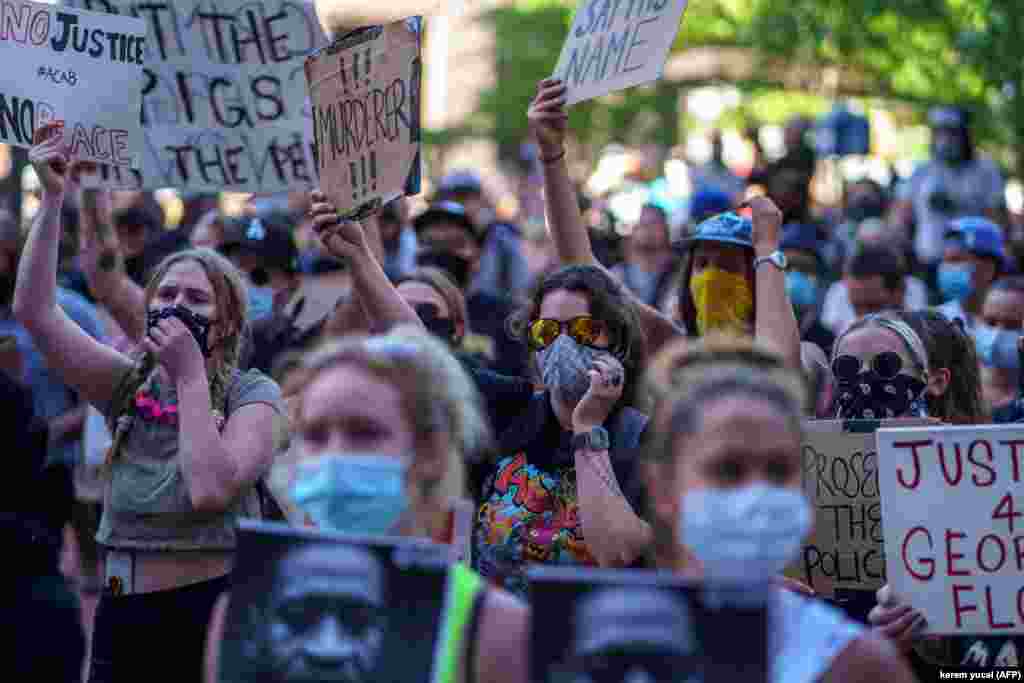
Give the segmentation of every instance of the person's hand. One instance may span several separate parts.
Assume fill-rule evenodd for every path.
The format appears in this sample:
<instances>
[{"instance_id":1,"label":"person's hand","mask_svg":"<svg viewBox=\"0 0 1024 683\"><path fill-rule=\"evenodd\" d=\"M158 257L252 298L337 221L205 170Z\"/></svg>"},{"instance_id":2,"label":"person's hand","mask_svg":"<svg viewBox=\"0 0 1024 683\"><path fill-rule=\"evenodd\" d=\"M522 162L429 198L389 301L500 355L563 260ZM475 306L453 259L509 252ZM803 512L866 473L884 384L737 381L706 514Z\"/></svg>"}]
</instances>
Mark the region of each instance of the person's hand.
<instances>
[{"instance_id":1,"label":"person's hand","mask_svg":"<svg viewBox=\"0 0 1024 683\"><path fill-rule=\"evenodd\" d=\"M326 251L335 258L352 260L357 259L366 252L366 240L361 224L355 221L341 220L334 205L319 191L313 191L311 195L312 203L311 214L313 221L313 229Z\"/></svg>"},{"instance_id":2,"label":"person's hand","mask_svg":"<svg viewBox=\"0 0 1024 683\"><path fill-rule=\"evenodd\" d=\"M142 343L144 350L152 354L156 359L157 363L163 366L173 381L194 377L205 374L205 362L198 343L188 328L181 320L173 316L162 320L150 328Z\"/></svg>"},{"instance_id":3,"label":"person's hand","mask_svg":"<svg viewBox=\"0 0 1024 683\"><path fill-rule=\"evenodd\" d=\"M29 159L36 173L44 194L61 196L65 193L69 164L68 152L63 135L63 121L54 120L36 128L33 137L33 145L29 151Z\"/></svg>"},{"instance_id":4,"label":"person's hand","mask_svg":"<svg viewBox=\"0 0 1024 683\"><path fill-rule=\"evenodd\" d=\"M923 630L927 624L925 618L921 612L902 602L895 594L890 585L886 584L876 592L877 604L868 615L868 619L875 632L889 639L900 649L905 652L909 651L919 639Z\"/></svg>"},{"instance_id":5,"label":"person's hand","mask_svg":"<svg viewBox=\"0 0 1024 683\"><path fill-rule=\"evenodd\" d=\"M573 429L577 433L588 432L594 427L603 425L622 395L625 383L625 371L621 363L612 354L603 354L594 360L593 369L589 370L590 384L589 388L574 410L572 416Z\"/></svg>"},{"instance_id":6,"label":"person's hand","mask_svg":"<svg viewBox=\"0 0 1024 683\"><path fill-rule=\"evenodd\" d=\"M538 92L528 110L528 123L530 131L538 145L542 159L554 159L564 152L564 143L568 128L568 115L564 109L567 97L567 88L561 81L554 79L545 79L538 84Z\"/></svg>"},{"instance_id":7,"label":"person's hand","mask_svg":"<svg viewBox=\"0 0 1024 683\"><path fill-rule=\"evenodd\" d=\"M816 592L808 585L800 581L784 576L777 576L774 580L776 584L782 588L794 593L808 597L816 597Z\"/></svg>"},{"instance_id":8,"label":"person's hand","mask_svg":"<svg viewBox=\"0 0 1024 683\"><path fill-rule=\"evenodd\" d=\"M763 196L757 196L743 203L740 208L750 208L752 215L752 240L755 251L758 255L767 255L779 250L783 214L770 198Z\"/></svg>"}]
</instances>

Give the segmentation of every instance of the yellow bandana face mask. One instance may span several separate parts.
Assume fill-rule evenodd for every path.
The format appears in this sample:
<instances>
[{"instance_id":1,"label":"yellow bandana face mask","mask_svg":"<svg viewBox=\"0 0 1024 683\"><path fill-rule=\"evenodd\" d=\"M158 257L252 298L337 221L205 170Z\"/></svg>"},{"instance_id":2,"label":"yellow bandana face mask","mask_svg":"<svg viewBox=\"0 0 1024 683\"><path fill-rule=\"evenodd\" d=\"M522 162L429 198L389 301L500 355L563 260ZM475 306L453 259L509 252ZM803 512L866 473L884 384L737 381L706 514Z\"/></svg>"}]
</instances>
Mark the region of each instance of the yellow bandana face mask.
<instances>
[{"instance_id":1,"label":"yellow bandana face mask","mask_svg":"<svg viewBox=\"0 0 1024 683\"><path fill-rule=\"evenodd\" d=\"M737 334L749 334L749 320L754 310L753 293L745 277L713 267L709 267L691 277L690 289L697 315L697 333L702 336L711 331L719 331Z\"/></svg>"}]
</instances>

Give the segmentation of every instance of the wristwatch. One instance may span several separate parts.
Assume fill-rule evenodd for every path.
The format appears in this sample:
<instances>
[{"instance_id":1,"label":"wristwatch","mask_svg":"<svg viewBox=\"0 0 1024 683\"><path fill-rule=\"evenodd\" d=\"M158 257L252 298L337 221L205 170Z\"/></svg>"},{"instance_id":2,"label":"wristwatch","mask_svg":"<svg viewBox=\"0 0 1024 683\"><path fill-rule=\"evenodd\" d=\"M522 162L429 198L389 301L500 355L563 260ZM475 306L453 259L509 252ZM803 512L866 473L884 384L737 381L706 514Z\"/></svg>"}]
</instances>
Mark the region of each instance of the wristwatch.
<instances>
[{"instance_id":1,"label":"wristwatch","mask_svg":"<svg viewBox=\"0 0 1024 683\"><path fill-rule=\"evenodd\" d=\"M593 428L588 432L574 434L571 445L573 453L583 450L598 451L607 451L610 447L610 438L606 429L602 427L598 426Z\"/></svg>"},{"instance_id":2,"label":"wristwatch","mask_svg":"<svg viewBox=\"0 0 1024 683\"><path fill-rule=\"evenodd\" d=\"M753 263L753 269L756 271L762 263L769 263L784 271L788 268L788 263L784 253L779 249L768 255L756 258Z\"/></svg>"}]
</instances>

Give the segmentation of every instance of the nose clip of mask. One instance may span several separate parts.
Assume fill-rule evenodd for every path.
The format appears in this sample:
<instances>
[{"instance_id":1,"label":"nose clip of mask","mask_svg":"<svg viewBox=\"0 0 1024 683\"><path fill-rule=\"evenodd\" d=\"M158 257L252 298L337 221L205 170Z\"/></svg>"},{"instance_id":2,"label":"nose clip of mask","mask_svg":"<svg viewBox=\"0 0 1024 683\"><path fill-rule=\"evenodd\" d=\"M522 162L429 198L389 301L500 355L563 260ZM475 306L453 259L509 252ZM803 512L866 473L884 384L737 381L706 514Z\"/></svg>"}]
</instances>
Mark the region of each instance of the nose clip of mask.
<instances>
[{"instance_id":1,"label":"nose clip of mask","mask_svg":"<svg viewBox=\"0 0 1024 683\"><path fill-rule=\"evenodd\" d=\"M178 318L189 330L199 347L204 357L209 357L210 353L209 342L209 332L212 322L204 316L194 313L186 307L180 305L176 305L149 312L147 316L147 331L161 321L173 317Z\"/></svg>"}]
</instances>

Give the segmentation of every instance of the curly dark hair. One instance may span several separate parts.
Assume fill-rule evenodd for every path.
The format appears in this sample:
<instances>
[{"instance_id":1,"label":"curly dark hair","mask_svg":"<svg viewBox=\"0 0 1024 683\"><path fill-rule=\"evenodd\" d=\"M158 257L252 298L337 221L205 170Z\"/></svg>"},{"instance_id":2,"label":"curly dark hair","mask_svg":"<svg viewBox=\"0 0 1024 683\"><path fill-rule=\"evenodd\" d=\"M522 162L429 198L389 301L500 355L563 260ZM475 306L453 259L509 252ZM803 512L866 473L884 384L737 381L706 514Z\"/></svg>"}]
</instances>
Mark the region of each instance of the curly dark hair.
<instances>
[{"instance_id":1,"label":"curly dark hair","mask_svg":"<svg viewBox=\"0 0 1024 683\"><path fill-rule=\"evenodd\" d=\"M625 386L618 406L638 407L640 379L646 358L646 342L642 332L637 311L632 299L608 273L597 266L585 265L571 265L559 269L543 277L532 290L525 305L509 318L507 327L510 335L529 346L529 326L539 315L543 300L550 293L561 290L585 295L589 301L591 315L606 324L610 341L609 349L623 365L625 372Z\"/></svg>"}]
</instances>

